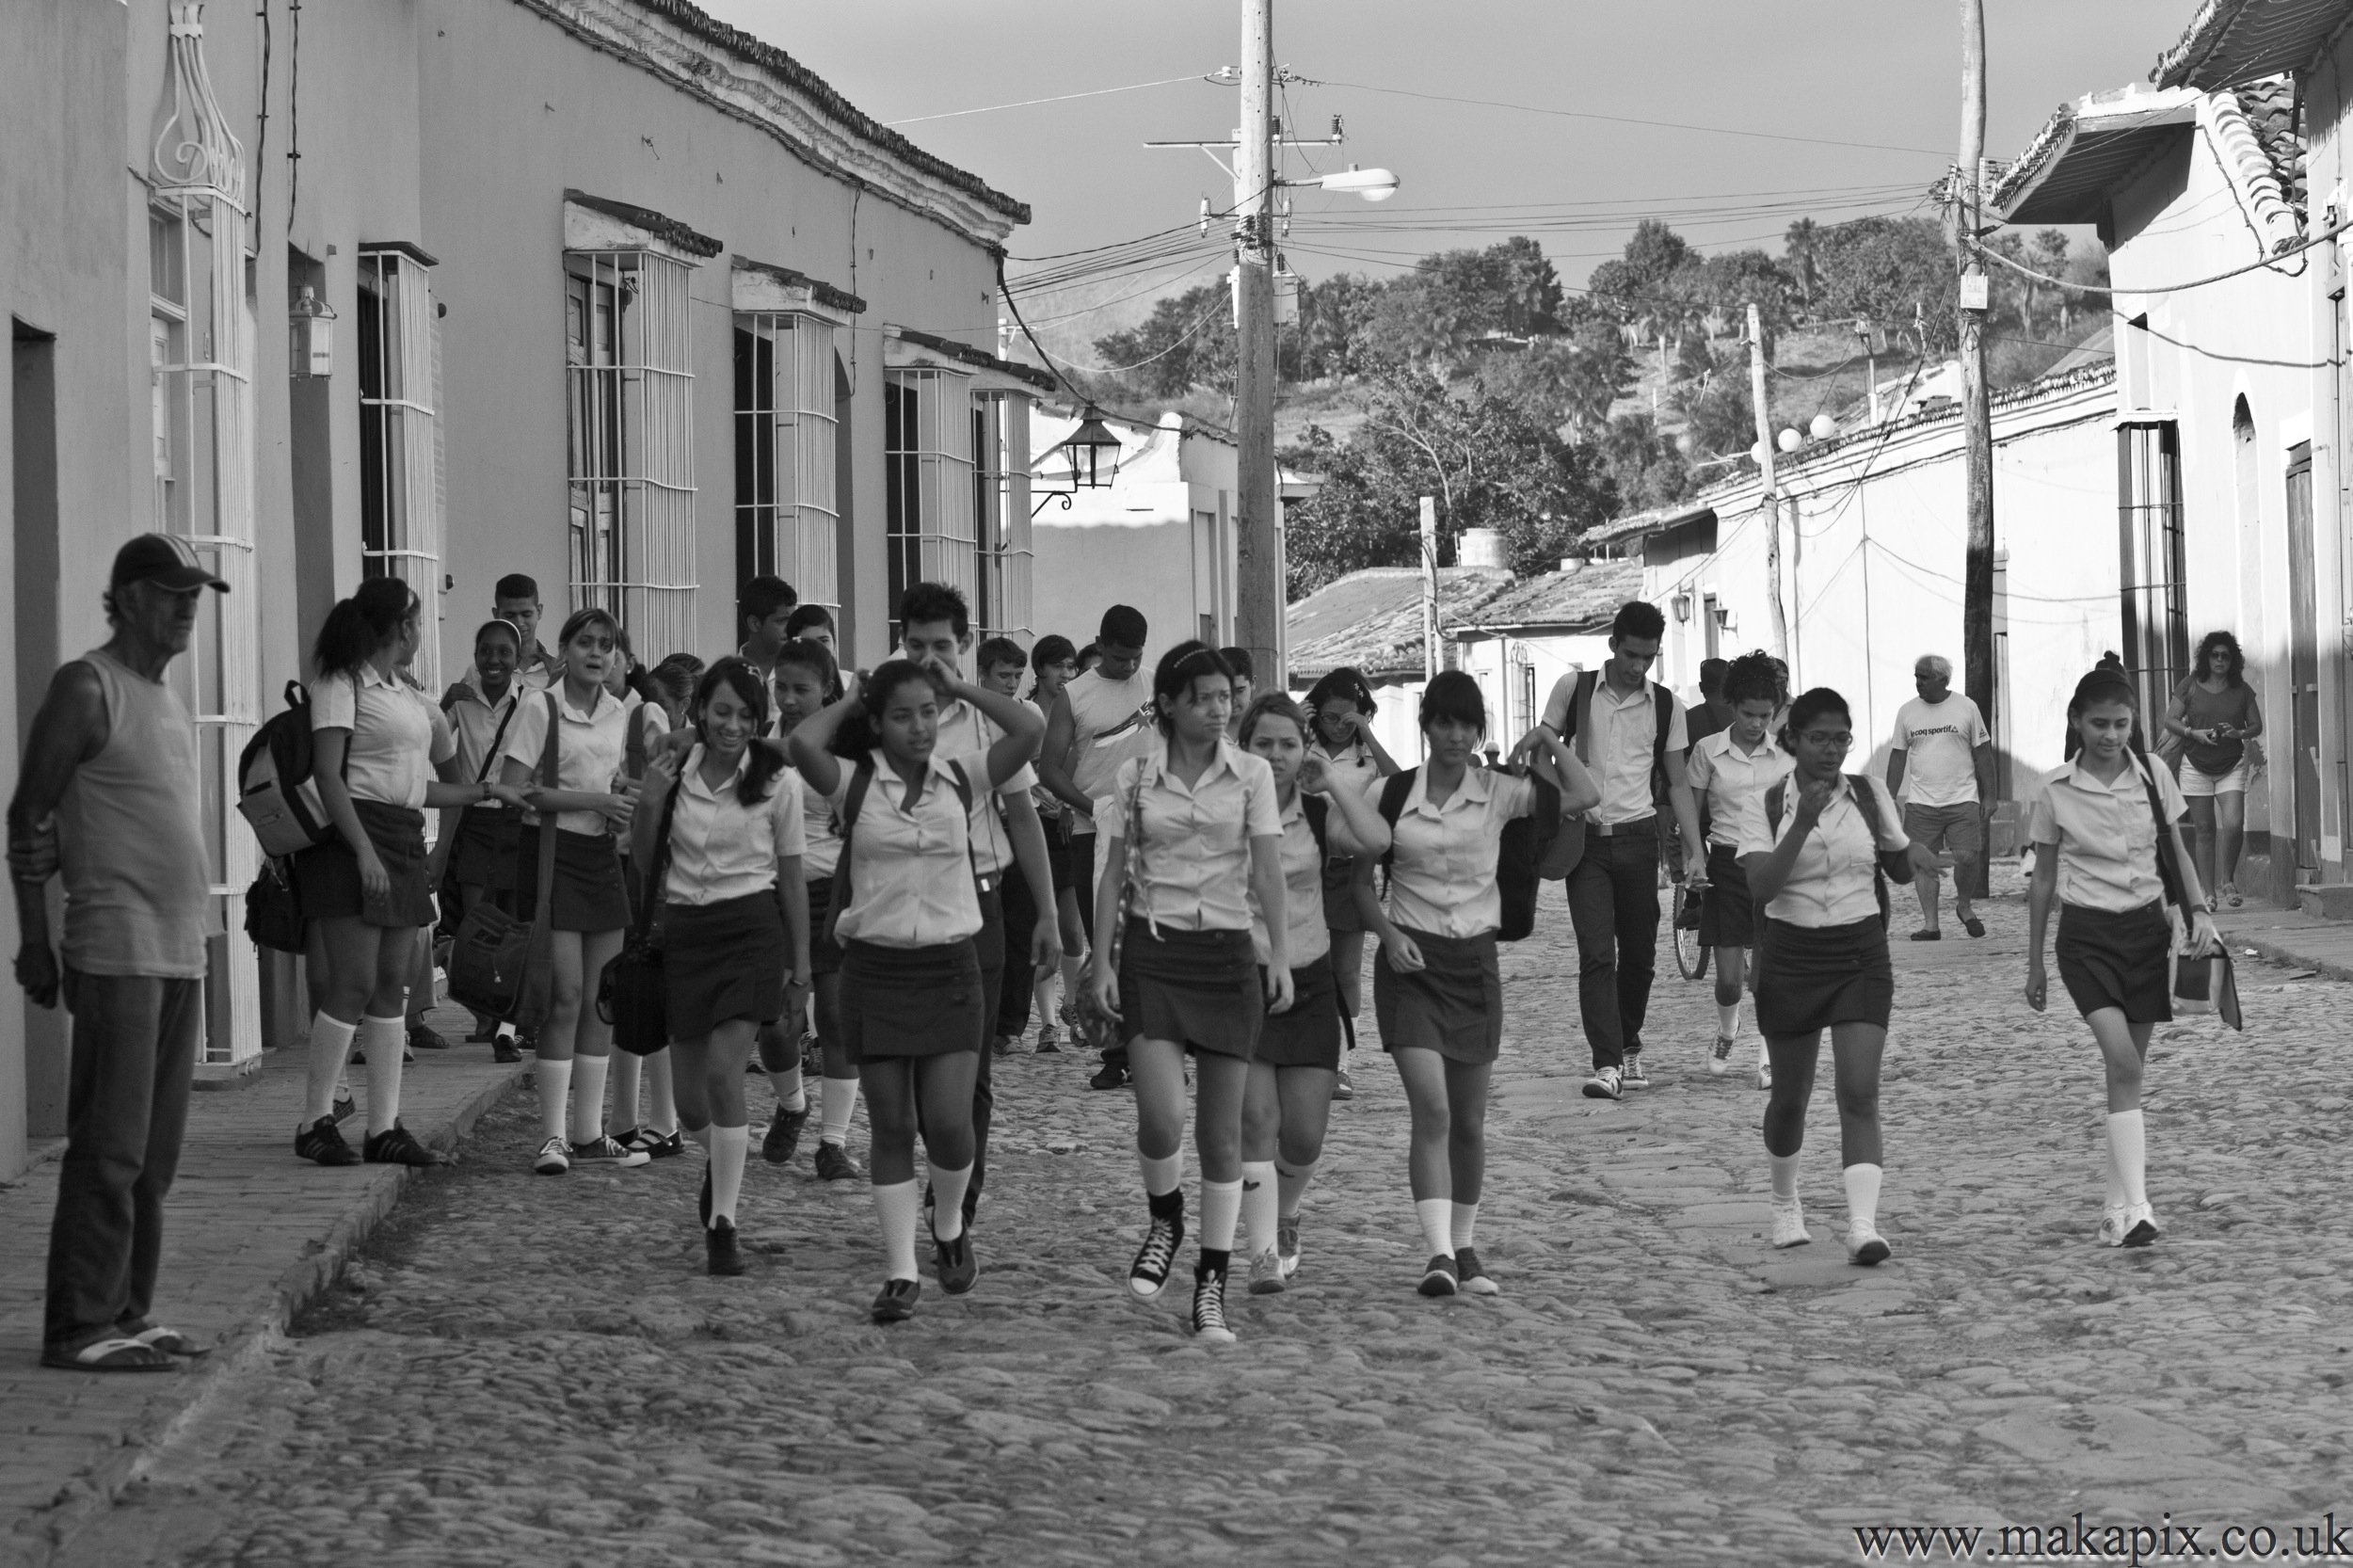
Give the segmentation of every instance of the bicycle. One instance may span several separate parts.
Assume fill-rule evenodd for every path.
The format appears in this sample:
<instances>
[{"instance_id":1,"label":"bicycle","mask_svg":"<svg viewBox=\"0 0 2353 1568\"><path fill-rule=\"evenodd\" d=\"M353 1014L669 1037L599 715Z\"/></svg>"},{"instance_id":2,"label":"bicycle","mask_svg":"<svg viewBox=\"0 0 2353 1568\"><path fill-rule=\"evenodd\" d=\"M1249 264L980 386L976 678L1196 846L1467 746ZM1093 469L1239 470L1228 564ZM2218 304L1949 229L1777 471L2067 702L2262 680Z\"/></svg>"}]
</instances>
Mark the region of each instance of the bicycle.
<instances>
[{"instance_id":1,"label":"bicycle","mask_svg":"<svg viewBox=\"0 0 2353 1568\"><path fill-rule=\"evenodd\" d=\"M1705 978L1710 959L1710 950L1701 944L1699 937L1700 915L1706 885L1679 880L1674 887L1671 928L1675 959L1679 972L1686 981L1698 981Z\"/></svg>"}]
</instances>

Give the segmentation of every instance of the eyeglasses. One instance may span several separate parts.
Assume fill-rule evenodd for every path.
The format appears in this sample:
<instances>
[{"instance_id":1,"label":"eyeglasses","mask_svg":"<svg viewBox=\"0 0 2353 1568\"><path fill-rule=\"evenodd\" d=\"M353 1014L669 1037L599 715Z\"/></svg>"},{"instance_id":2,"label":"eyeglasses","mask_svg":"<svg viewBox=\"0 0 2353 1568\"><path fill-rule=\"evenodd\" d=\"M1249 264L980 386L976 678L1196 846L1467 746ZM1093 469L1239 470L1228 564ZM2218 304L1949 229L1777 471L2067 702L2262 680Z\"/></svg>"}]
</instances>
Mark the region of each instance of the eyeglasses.
<instances>
[{"instance_id":1,"label":"eyeglasses","mask_svg":"<svg viewBox=\"0 0 2353 1568\"><path fill-rule=\"evenodd\" d=\"M1851 748L1854 739L1851 733L1840 733L1807 731L1800 734L1797 739L1802 743L1825 750L1846 751Z\"/></svg>"}]
</instances>

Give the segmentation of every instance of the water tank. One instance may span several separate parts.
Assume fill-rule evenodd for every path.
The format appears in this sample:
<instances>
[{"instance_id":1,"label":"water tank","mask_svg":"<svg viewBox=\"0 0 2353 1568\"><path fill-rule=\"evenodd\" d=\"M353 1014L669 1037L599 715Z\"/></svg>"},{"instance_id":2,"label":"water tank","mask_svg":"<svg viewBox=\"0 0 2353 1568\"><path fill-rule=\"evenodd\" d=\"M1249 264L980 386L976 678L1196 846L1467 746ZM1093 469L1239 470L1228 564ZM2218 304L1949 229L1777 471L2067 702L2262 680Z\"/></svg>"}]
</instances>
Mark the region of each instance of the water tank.
<instances>
[{"instance_id":1,"label":"water tank","mask_svg":"<svg viewBox=\"0 0 2353 1568\"><path fill-rule=\"evenodd\" d=\"M1459 534L1457 544L1458 564L1463 567L1502 569L1506 567L1505 550L1499 532L1490 528L1466 528Z\"/></svg>"}]
</instances>

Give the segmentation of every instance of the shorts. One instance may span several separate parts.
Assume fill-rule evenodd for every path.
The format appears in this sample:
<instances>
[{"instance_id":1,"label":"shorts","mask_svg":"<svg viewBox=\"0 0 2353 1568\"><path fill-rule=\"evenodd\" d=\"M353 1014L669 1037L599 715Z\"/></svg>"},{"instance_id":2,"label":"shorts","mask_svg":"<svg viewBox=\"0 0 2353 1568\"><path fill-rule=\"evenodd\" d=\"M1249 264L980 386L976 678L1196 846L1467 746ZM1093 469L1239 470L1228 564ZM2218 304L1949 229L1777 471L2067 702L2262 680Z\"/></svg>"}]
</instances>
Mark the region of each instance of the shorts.
<instances>
[{"instance_id":1,"label":"shorts","mask_svg":"<svg viewBox=\"0 0 2353 1568\"><path fill-rule=\"evenodd\" d=\"M1982 857L1984 847L1983 817L1979 803L1969 801L1947 806L1906 805L1903 824L1908 835L1932 852L1952 854L1958 856Z\"/></svg>"},{"instance_id":2,"label":"shorts","mask_svg":"<svg viewBox=\"0 0 2353 1568\"><path fill-rule=\"evenodd\" d=\"M2229 792L2244 793L2249 787L2250 768L2243 755L2237 764L2227 774L2217 776L2204 773L2185 758L2178 771L2178 781L2181 792L2185 798L2206 798Z\"/></svg>"}]
</instances>

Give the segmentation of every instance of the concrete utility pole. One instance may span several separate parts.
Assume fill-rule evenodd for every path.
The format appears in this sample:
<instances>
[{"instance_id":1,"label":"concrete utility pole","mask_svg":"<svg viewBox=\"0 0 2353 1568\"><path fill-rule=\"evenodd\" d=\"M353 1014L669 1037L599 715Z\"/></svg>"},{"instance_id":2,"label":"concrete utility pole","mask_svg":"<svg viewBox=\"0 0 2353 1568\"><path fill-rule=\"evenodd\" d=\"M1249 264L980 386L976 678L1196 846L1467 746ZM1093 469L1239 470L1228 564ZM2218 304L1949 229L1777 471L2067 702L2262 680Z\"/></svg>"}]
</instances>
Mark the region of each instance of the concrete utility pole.
<instances>
[{"instance_id":1,"label":"concrete utility pole","mask_svg":"<svg viewBox=\"0 0 2353 1568\"><path fill-rule=\"evenodd\" d=\"M1995 552L1990 404L1983 332L1989 301L1989 280L1975 249L1980 229L1986 112L1984 0L1961 0L1962 70L1959 186L1957 192L1956 246L1961 269L1958 330L1963 391L1967 524L1963 601L1963 667L1965 695L1977 705L1990 732L1997 735L1993 616ZM1989 856L1980 856L1975 896L1985 896Z\"/></svg>"},{"instance_id":2,"label":"concrete utility pole","mask_svg":"<svg viewBox=\"0 0 2353 1568\"><path fill-rule=\"evenodd\" d=\"M1242 0L1241 115L1234 168L1237 225L1238 447L1236 644L1251 653L1260 690L1285 690L1288 673L1282 664L1281 623L1286 600L1278 542L1279 498L1273 427L1276 367L1276 331L1273 269L1274 198L1273 0Z\"/></svg>"},{"instance_id":3,"label":"concrete utility pole","mask_svg":"<svg viewBox=\"0 0 2353 1568\"><path fill-rule=\"evenodd\" d=\"M1768 406L1766 367L1759 308L1753 302L1747 306L1746 325L1750 352L1751 385L1762 482L1760 504L1768 527L1767 560L1769 595L1770 601L1774 654L1786 662L1790 660L1787 618L1783 598L1780 512L1776 472L1777 451ZM1793 664L1791 674L1794 688L1796 673Z\"/></svg>"}]
</instances>

